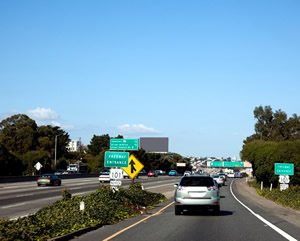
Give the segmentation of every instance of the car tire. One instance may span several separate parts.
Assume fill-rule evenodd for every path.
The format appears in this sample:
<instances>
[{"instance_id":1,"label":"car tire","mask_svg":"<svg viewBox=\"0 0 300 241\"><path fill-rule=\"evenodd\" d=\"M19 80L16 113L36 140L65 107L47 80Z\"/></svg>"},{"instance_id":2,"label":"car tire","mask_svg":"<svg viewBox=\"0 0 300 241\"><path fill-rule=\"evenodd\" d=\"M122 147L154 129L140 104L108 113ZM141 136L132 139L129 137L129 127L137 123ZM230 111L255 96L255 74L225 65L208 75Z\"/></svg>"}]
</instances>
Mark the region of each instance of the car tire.
<instances>
[{"instance_id":1,"label":"car tire","mask_svg":"<svg viewBox=\"0 0 300 241\"><path fill-rule=\"evenodd\" d=\"M181 215L181 211L182 212L180 208L175 206L175 215Z\"/></svg>"},{"instance_id":2,"label":"car tire","mask_svg":"<svg viewBox=\"0 0 300 241\"><path fill-rule=\"evenodd\" d=\"M41 186L41 184L37 184L37 186Z\"/></svg>"}]
</instances>

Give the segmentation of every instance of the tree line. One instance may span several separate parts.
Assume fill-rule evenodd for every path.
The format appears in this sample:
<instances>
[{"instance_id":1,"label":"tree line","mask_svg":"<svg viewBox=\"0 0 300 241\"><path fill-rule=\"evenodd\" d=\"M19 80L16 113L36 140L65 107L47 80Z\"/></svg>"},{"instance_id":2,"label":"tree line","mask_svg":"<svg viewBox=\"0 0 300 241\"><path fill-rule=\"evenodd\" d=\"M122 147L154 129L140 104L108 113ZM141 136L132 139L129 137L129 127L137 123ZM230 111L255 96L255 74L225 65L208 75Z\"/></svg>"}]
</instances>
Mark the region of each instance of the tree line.
<instances>
[{"instance_id":1,"label":"tree line","mask_svg":"<svg viewBox=\"0 0 300 241\"><path fill-rule=\"evenodd\" d=\"M274 112L270 106L264 106L266 107L259 106L254 109L254 116L257 120L255 127L255 133L245 139L241 154L241 159L251 162L253 168L253 172L258 182L262 181L267 185L273 184L274 186L278 186L278 177L275 173L274 166L275 163L294 163L294 174L291 178L291 184L300 185L300 117L294 114L289 119L286 113L281 110L278 110Z\"/></svg>"},{"instance_id":2,"label":"tree line","mask_svg":"<svg viewBox=\"0 0 300 241\"><path fill-rule=\"evenodd\" d=\"M0 176L36 175L36 170L33 166L39 161L42 165L42 173L52 172L56 169L65 169L69 163L79 163L88 167L88 173L99 173L104 167L104 158L105 152L109 150L110 140L111 137L107 134L99 135L94 135L91 140L86 151L73 152L69 152L67 146L70 141L69 134L58 126L54 126L48 125L38 126L35 121L24 114L17 114L0 121ZM167 171L171 169L176 169L176 162L185 162L189 169L189 160L184 158L180 155L175 153L169 154L148 153L141 149L134 152L136 156L144 165L146 170L156 169ZM57 142L56 154L57 158L56 167L54 166L55 146L55 138ZM123 136L119 135L113 138L123 138Z\"/></svg>"}]
</instances>

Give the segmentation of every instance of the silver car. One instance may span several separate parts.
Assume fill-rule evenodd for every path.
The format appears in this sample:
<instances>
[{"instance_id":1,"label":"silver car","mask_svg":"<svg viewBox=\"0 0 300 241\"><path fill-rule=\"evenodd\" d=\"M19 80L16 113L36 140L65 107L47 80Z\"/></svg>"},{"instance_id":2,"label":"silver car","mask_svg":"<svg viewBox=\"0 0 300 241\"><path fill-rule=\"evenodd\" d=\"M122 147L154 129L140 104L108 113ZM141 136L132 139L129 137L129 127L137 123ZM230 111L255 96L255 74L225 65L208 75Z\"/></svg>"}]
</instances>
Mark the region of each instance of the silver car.
<instances>
[{"instance_id":1,"label":"silver car","mask_svg":"<svg viewBox=\"0 0 300 241\"><path fill-rule=\"evenodd\" d=\"M212 177L203 175L191 175L189 176L183 176L181 179L179 184L175 184L176 189L174 197L175 203L175 215L179 215L186 209L196 209L201 208L212 209L216 214L220 212L220 197L219 190L214 181Z\"/></svg>"}]
</instances>

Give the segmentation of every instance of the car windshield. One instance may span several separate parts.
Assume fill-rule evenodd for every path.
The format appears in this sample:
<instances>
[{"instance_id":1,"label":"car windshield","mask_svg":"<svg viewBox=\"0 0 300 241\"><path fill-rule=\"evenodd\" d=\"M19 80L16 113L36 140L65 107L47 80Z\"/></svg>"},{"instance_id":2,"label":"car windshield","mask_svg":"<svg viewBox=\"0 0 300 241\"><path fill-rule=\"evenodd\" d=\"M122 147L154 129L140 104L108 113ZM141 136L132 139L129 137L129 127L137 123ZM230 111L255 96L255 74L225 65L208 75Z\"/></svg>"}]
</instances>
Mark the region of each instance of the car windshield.
<instances>
[{"instance_id":1,"label":"car windshield","mask_svg":"<svg viewBox=\"0 0 300 241\"><path fill-rule=\"evenodd\" d=\"M183 186L205 186L207 187L214 186L214 183L212 178L208 177L196 177L186 176L181 179L180 185Z\"/></svg>"}]
</instances>

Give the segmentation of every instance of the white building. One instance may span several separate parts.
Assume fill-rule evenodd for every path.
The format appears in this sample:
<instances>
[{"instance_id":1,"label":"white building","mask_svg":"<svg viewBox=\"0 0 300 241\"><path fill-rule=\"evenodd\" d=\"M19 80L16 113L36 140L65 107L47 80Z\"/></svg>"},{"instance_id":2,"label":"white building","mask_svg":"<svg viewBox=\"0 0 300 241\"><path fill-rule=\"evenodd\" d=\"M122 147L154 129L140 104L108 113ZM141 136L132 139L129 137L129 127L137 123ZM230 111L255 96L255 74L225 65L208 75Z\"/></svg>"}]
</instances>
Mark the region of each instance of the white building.
<instances>
[{"instance_id":1,"label":"white building","mask_svg":"<svg viewBox=\"0 0 300 241\"><path fill-rule=\"evenodd\" d=\"M77 141L71 140L73 141L70 141L67 147L70 152L77 152L81 150L82 143L80 142L82 141Z\"/></svg>"}]
</instances>

